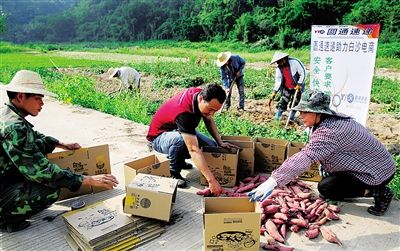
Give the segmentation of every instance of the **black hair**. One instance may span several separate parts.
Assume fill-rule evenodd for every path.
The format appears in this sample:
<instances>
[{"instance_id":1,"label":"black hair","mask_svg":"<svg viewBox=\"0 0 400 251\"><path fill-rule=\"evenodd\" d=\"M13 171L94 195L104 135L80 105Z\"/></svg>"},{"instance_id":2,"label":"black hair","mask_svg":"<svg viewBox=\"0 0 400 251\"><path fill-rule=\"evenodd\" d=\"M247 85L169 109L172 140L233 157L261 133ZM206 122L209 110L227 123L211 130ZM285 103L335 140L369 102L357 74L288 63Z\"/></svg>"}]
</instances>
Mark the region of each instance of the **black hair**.
<instances>
[{"instance_id":1,"label":"black hair","mask_svg":"<svg viewBox=\"0 0 400 251\"><path fill-rule=\"evenodd\" d=\"M7 91L7 95L9 99L10 100L11 100L15 99L17 95L20 92ZM28 93L24 93L26 96L28 98L35 95L39 95L38 94Z\"/></svg>"},{"instance_id":2,"label":"black hair","mask_svg":"<svg viewBox=\"0 0 400 251\"><path fill-rule=\"evenodd\" d=\"M219 103L223 104L226 98L226 94L224 89L218 84L214 83L210 83L212 84L207 84L205 88L204 87L200 93L200 94L206 102L210 102L212 99L216 99L220 102Z\"/></svg>"}]
</instances>

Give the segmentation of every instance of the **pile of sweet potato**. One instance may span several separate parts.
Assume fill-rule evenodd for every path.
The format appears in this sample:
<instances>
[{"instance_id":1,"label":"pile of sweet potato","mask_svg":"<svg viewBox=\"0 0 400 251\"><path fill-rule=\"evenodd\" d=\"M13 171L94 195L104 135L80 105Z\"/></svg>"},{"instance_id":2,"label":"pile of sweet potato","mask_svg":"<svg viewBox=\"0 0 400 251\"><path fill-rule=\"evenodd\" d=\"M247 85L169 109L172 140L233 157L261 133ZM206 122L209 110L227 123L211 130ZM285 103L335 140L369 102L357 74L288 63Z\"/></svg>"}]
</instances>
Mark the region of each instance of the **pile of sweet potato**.
<instances>
[{"instance_id":1,"label":"pile of sweet potato","mask_svg":"<svg viewBox=\"0 0 400 251\"><path fill-rule=\"evenodd\" d=\"M283 245L285 241L287 231L298 232L301 230L305 230L304 234L307 238L312 239L317 238L320 232L325 240L342 245L340 241L332 231L328 227L323 226L326 222L339 219L338 212L340 212L340 208L334 205L329 204L324 200L318 197L313 194L309 185L299 180L293 180L286 186L274 189L271 194L262 202L258 202L261 210L261 223L260 234L266 236L266 243L262 243L262 248L270 250L293 250L293 248ZM236 197L247 196L247 193L255 188L269 178L266 176L258 175L254 177L249 177L239 182L239 186L228 189L224 189L224 195L231 197ZM211 191L207 188L196 193L204 196L212 196Z\"/></svg>"}]
</instances>

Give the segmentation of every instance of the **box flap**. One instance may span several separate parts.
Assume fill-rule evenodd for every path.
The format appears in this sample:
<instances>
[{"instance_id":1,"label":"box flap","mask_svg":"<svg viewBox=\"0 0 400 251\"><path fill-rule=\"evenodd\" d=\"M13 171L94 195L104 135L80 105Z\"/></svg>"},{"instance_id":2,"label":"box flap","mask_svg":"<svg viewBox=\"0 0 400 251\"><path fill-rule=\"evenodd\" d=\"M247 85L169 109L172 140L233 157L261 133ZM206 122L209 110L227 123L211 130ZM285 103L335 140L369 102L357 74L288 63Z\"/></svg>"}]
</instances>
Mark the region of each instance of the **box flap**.
<instances>
[{"instance_id":1,"label":"box flap","mask_svg":"<svg viewBox=\"0 0 400 251\"><path fill-rule=\"evenodd\" d=\"M237 197L239 198L231 197L217 197L213 198L211 197L209 198L204 198L204 212L205 214L212 213L237 213L250 212L254 212L256 211L255 206L257 205L253 202L250 202L248 197Z\"/></svg>"},{"instance_id":2,"label":"box flap","mask_svg":"<svg viewBox=\"0 0 400 251\"><path fill-rule=\"evenodd\" d=\"M175 179L146 174L139 173L135 178L128 186L130 188L142 189L159 193L163 193L174 194L177 184L177 180Z\"/></svg>"}]
</instances>

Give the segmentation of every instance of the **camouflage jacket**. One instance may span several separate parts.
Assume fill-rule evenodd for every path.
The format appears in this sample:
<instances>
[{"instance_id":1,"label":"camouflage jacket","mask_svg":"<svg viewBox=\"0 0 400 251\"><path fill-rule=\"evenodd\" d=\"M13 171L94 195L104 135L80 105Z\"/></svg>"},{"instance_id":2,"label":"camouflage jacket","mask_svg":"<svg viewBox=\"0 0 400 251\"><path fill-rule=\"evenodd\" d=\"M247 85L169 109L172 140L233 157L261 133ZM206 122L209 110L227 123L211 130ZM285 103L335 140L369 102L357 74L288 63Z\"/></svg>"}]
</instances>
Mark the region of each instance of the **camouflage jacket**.
<instances>
[{"instance_id":1,"label":"camouflage jacket","mask_svg":"<svg viewBox=\"0 0 400 251\"><path fill-rule=\"evenodd\" d=\"M33 130L33 125L28 122L21 114L19 110L12 103L7 103L0 109L0 138L1 142L0 151L0 183L7 182L17 182L25 180L40 183L44 185L56 188L64 187L74 191L78 189L82 183L84 177L67 170L61 169L58 165L50 163L45 154L51 153L59 142L57 139L42 134Z\"/></svg>"}]
</instances>

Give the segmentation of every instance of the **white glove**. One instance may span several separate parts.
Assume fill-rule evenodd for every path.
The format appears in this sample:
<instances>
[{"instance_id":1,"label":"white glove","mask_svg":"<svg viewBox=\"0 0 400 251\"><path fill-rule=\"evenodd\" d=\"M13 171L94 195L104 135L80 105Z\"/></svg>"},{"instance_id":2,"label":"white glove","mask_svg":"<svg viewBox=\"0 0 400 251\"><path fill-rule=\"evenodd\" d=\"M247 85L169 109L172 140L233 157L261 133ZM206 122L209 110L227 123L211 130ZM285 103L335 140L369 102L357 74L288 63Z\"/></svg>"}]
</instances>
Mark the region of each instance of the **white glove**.
<instances>
[{"instance_id":1,"label":"white glove","mask_svg":"<svg viewBox=\"0 0 400 251\"><path fill-rule=\"evenodd\" d=\"M250 201L258 201L258 200L262 201L268 197L272 192L272 191L277 185L277 183L275 179L271 177L269 177L269 178L255 189L248 193L247 195L250 196Z\"/></svg>"}]
</instances>

